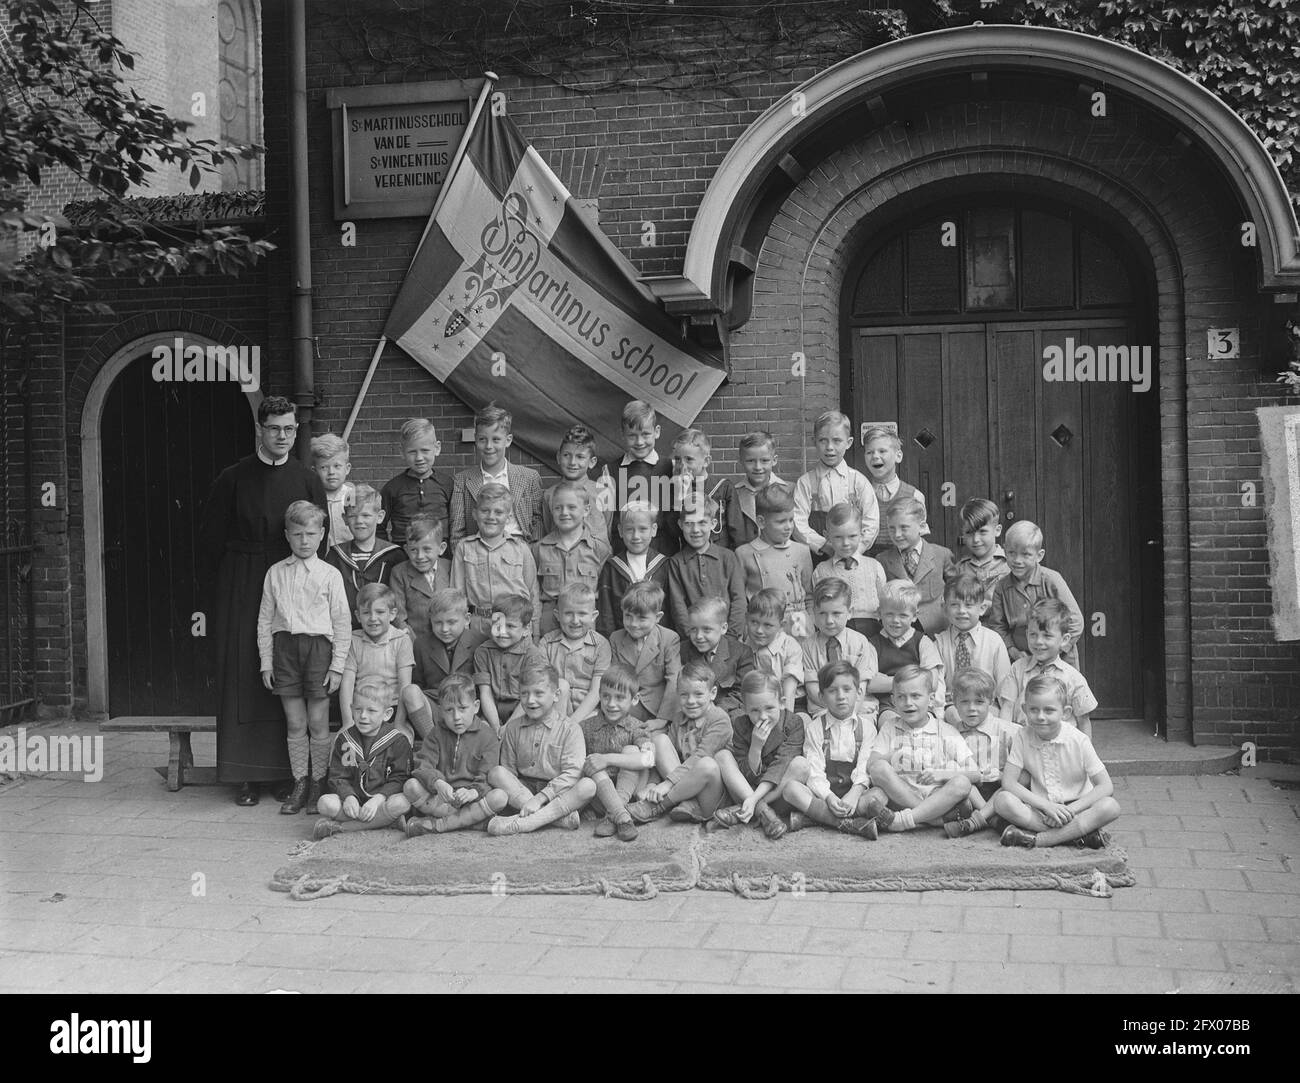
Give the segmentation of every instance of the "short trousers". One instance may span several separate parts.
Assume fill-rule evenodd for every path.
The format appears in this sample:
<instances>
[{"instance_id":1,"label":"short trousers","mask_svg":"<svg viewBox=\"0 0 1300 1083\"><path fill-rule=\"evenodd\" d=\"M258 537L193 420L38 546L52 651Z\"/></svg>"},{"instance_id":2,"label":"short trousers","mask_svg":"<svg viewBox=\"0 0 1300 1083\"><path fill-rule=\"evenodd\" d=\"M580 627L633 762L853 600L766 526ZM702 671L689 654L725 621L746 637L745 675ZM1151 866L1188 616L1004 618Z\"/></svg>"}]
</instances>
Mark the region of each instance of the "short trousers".
<instances>
[{"instance_id":1,"label":"short trousers","mask_svg":"<svg viewBox=\"0 0 1300 1083\"><path fill-rule=\"evenodd\" d=\"M537 795L550 783L551 779L540 779L519 775L518 779L533 795Z\"/></svg>"},{"instance_id":2,"label":"short trousers","mask_svg":"<svg viewBox=\"0 0 1300 1083\"><path fill-rule=\"evenodd\" d=\"M975 787L981 796L986 801L991 800L995 793L999 791L1001 787L1000 781L994 781L992 782L983 782L977 783Z\"/></svg>"},{"instance_id":3,"label":"short trousers","mask_svg":"<svg viewBox=\"0 0 1300 1083\"><path fill-rule=\"evenodd\" d=\"M275 695L313 699L325 699L328 695L326 682L333 656L333 644L327 636L282 631L274 633L272 651L272 669Z\"/></svg>"}]
</instances>

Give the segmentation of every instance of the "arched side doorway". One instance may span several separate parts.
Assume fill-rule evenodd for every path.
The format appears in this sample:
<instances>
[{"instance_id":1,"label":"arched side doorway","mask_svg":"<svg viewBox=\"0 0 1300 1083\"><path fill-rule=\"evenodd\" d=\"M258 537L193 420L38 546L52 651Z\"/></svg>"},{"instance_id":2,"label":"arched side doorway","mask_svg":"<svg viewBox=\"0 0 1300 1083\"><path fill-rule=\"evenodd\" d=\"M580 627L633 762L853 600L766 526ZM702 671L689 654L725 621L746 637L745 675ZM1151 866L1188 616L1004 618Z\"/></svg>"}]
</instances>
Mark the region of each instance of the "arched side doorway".
<instances>
[{"instance_id":1,"label":"arched side doorway","mask_svg":"<svg viewBox=\"0 0 1300 1083\"><path fill-rule=\"evenodd\" d=\"M1080 209L1053 200L988 194L916 209L866 238L845 277L841 303L843 401L864 428L875 422L895 424L905 447L901 475L927 495L933 539L960 553L959 504L974 496L991 497L1002 509L1002 525L1029 518L1045 531L1046 565L1062 573L1084 609L1088 625L1080 651L1104 717L1162 720L1163 621L1159 571L1160 505L1158 379L1151 289L1144 259ZM1061 372L1044 367L1061 350Z\"/></svg>"},{"instance_id":2,"label":"arched side doorway","mask_svg":"<svg viewBox=\"0 0 1300 1083\"><path fill-rule=\"evenodd\" d=\"M159 345L172 347L179 336L187 345L218 346L211 338L191 332L162 332L138 339L116 351L95 376L82 410L82 474L85 497L85 556L87 599L87 691L90 711L114 715L209 715L215 699L208 639L193 635L193 614L201 609L197 563L197 523L208 488L219 471L253 449L253 422L262 396L231 381L163 382L152 379L152 351Z\"/></svg>"}]
</instances>

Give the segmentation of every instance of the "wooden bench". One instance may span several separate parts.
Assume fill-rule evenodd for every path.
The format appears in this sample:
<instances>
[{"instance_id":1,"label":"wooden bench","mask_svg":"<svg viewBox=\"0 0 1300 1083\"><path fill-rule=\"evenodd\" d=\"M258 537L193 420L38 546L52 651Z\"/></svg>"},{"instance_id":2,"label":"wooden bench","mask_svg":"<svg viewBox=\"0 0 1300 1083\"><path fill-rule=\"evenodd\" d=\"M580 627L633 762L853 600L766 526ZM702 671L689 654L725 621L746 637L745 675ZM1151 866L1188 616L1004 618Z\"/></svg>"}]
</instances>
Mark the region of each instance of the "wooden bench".
<instances>
[{"instance_id":1,"label":"wooden bench","mask_svg":"<svg viewBox=\"0 0 1300 1083\"><path fill-rule=\"evenodd\" d=\"M178 791L185 785L217 785L217 768L213 766L195 767L190 742L191 733L216 733L216 716L169 717L165 716L125 716L107 720L100 725L101 732L167 732L169 736L169 758L166 767L154 768L165 778L168 791Z\"/></svg>"}]
</instances>

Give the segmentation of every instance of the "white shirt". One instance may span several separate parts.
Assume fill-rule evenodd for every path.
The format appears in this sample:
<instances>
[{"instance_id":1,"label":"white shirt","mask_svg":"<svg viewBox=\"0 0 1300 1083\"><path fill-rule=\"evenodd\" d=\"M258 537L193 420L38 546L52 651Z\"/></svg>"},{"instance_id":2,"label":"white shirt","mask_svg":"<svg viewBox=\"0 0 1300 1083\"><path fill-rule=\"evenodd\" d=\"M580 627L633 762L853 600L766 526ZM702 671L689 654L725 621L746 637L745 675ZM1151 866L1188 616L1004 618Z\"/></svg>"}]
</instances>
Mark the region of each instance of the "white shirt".
<instances>
[{"instance_id":1,"label":"white shirt","mask_svg":"<svg viewBox=\"0 0 1300 1083\"><path fill-rule=\"evenodd\" d=\"M1098 703L1082 673L1060 658L1039 665L1032 656L1025 656L1012 663L997 693L1003 714L1018 725L1026 725L1024 702L1026 686L1033 677L1041 675L1054 676L1066 687L1067 703L1072 709L1073 715L1066 722L1076 726L1079 715L1088 714L1097 709Z\"/></svg>"},{"instance_id":2,"label":"white shirt","mask_svg":"<svg viewBox=\"0 0 1300 1083\"><path fill-rule=\"evenodd\" d=\"M257 638L262 672L272 669L272 646L274 634L279 631L324 636L332 641L333 657L330 669L343 673L351 644L351 619L342 575L337 569L314 555L304 560L293 556L272 565L265 575L257 625Z\"/></svg>"},{"instance_id":3,"label":"white shirt","mask_svg":"<svg viewBox=\"0 0 1300 1083\"><path fill-rule=\"evenodd\" d=\"M809 528L809 515L811 511L827 512L838 503L853 503L862 511L863 545L869 548L874 542L879 532L879 507L875 492L866 476L841 460L835 467L827 467L819 463L815 468L802 475L796 484L794 495L794 514L795 526L814 552L822 550L827 539Z\"/></svg>"},{"instance_id":4,"label":"white shirt","mask_svg":"<svg viewBox=\"0 0 1300 1083\"><path fill-rule=\"evenodd\" d=\"M510 488L508 478L508 464L502 466L499 472L495 474L489 473L486 469L480 468L484 485L492 483L499 484L508 489Z\"/></svg>"},{"instance_id":5,"label":"white shirt","mask_svg":"<svg viewBox=\"0 0 1300 1083\"><path fill-rule=\"evenodd\" d=\"M646 577L647 553L634 554L626 551L623 555L623 559L634 576L633 582L640 582Z\"/></svg>"},{"instance_id":6,"label":"white shirt","mask_svg":"<svg viewBox=\"0 0 1300 1083\"><path fill-rule=\"evenodd\" d=\"M845 719L837 719L824 710L811 717L805 727L803 755L810 765L808 786L815 796L823 799L832 792L826 773L827 750L830 758L840 762L854 762L855 766L850 776L851 785L870 785L867 767L867 762L877 736L875 710L865 710L860 703L855 713ZM862 729L862 742L858 746L856 736L859 721Z\"/></svg>"},{"instance_id":7,"label":"white shirt","mask_svg":"<svg viewBox=\"0 0 1300 1083\"><path fill-rule=\"evenodd\" d=\"M1031 792L1055 803L1066 804L1087 794L1094 788L1091 778L1105 769L1093 746L1091 739L1075 727L1062 724L1057 737L1050 741L1043 741L1028 727L1017 727L1008 755L1007 766L1029 772Z\"/></svg>"},{"instance_id":8,"label":"white shirt","mask_svg":"<svg viewBox=\"0 0 1300 1083\"><path fill-rule=\"evenodd\" d=\"M1013 738L1020 728L995 715L990 712L980 724L969 729L960 724L954 727L965 741L980 771L980 781L986 783L1000 780L1009 752Z\"/></svg>"},{"instance_id":9,"label":"white shirt","mask_svg":"<svg viewBox=\"0 0 1300 1083\"><path fill-rule=\"evenodd\" d=\"M977 624L970 632L970 666L990 674L994 683L995 693L1010 672L1011 664L1005 645L1000 636L982 624ZM951 695L951 681L957 671L956 658L958 637L961 633L952 626L934 636L935 646L948 679L949 699Z\"/></svg>"},{"instance_id":10,"label":"white shirt","mask_svg":"<svg viewBox=\"0 0 1300 1083\"><path fill-rule=\"evenodd\" d=\"M758 667L763 671L771 674L783 681L786 676L795 678L797 682L802 683L804 674L802 655L802 648L796 639L783 631L779 631L768 647L759 647L752 643L747 634L744 641L754 651Z\"/></svg>"}]
</instances>

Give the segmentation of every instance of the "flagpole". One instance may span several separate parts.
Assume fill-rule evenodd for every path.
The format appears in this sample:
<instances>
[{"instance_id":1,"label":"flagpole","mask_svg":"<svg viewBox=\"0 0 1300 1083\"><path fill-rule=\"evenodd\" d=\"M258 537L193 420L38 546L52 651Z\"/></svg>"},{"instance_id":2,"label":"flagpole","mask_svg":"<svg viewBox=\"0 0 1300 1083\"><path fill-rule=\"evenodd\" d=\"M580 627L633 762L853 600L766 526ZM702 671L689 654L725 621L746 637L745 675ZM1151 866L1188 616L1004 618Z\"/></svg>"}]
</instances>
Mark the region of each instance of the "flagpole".
<instances>
[{"instance_id":1,"label":"flagpole","mask_svg":"<svg viewBox=\"0 0 1300 1083\"><path fill-rule=\"evenodd\" d=\"M468 144L476 123L498 77L493 71L484 72L485 81L447 172L445 180L436 197L432 210L408 268L408 275L441 208L444 199L450 186L450 182L467 150ZM388 341L385 335L381 334L342 435L343 440L348 439L370 386L381 355Z\"/></svg>"}]
</instances>

